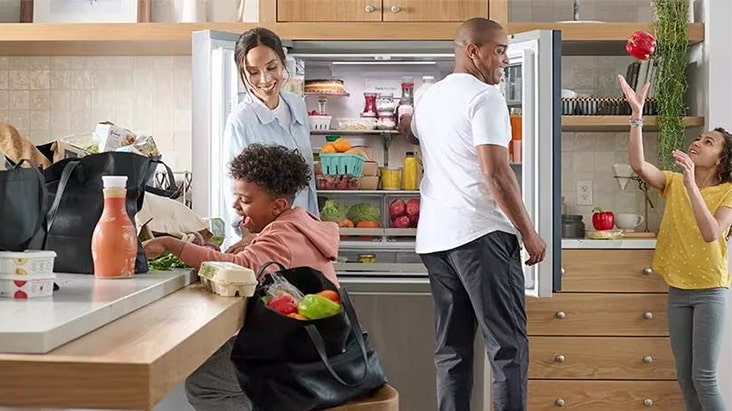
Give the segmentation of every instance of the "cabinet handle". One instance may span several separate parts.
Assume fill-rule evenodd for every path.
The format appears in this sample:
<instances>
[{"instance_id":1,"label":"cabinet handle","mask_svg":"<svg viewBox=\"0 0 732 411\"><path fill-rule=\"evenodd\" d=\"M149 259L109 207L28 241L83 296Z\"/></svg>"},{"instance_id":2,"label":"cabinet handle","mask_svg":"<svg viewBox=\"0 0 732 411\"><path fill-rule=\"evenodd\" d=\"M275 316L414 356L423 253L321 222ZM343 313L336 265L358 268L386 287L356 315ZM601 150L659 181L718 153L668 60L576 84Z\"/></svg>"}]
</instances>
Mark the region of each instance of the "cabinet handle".
<instances>
[{"instance_id":1,"label":"cabinet handle","mask_svg":"<svg viewBox=\"0 0 732 411\"><path fill-rule=\"evenodd\" d=\"M365 7L365 12L368 13L373 13L376 9L373 5L369 4L368 3Z\"/></svg>"},{"instance_id":2,"label":"cabinet handle","mask_svg":"<svg viewBox=\"0 0 732 411\"><path fill-rule=\"evenodd\" d=\"M645 399L644 402L643 402L646 407L651 407L653 406L653 402L652 399Z\"/></svg>"},{"instance_id":3,"label":"cabinet handle","mask_svg":"<svg viewBox=\"0 0 732 411\"><path fill-rule=\"evenodd\" d=\"M562 267L561 270L561 275L565 275L566 272L564 267Z\"/></svg>"},{"instance_id":4,"label":"cabinet handle","mask_svg":"<svg viewBox=\"0 0 732 411\"><path fill-rule=\"evenodd\" d=\"M565 400L564 400L560 398L555 401L555 405L559 407L564 407L565 405Z\"/></svg>"},{"instance_id":5,"label":"cabinet handle","mask_svg":"<svg viewBox=\"0 0 732 411\"><path fill-rule=\"evenodd\" d=\"M643 357L643 362L646 364L651 364L653 361L653 357L651 356L647 356Z\"/></svg>"},{"instance_id":6,"label":"cabinet handle","mask_svg":"<svg viewBox=\"0 0 732 411\"><path fill-rule=\"evenodd\" d=\"M562 363L564 363L566 359L564 355L559 354L555 356L555 362Z\"/></svg>"},{"instance_id":7,"label":"cabinet handle","mask_svg":"<svg viewBox=\"0 0 732 411\"><path fill-rule=\"evenodd\" d=\"M555 317L559 319L564 319L566 316L565 312L561 311L559 311L555 313Z\"/></svg>"},{"instance_id":8,"label":"cabinet handle","mask_svg":"<svg viewBox=\"0 0 732 411\"><path fill-rule=\"evenodd\" d=\"M391 10L391 12L396 14L397 13L401 12L401 7L397 5L393 5L390 10Z\"/></svg>"},{"instance_id":9,"label":"cabinet handle","mask_svg":"<svg viewBox=\"0 0 732 411\"><path fill-rule=\"evenodd\" d=\"M643 275L650 276L653 272L652 268L648 267L643 270Z\"/></svg>"},{"instance_id":10,"label":"cabinet handle","mask_svg":"<svg viewBox=\"0 0 732 411\"><path fill-rule=\"evenodd\" d=\"M649 320L653 319L653 316L652 312L645 312L643 315L643 317L644 319Z\"/></svg>"}]
</instances>

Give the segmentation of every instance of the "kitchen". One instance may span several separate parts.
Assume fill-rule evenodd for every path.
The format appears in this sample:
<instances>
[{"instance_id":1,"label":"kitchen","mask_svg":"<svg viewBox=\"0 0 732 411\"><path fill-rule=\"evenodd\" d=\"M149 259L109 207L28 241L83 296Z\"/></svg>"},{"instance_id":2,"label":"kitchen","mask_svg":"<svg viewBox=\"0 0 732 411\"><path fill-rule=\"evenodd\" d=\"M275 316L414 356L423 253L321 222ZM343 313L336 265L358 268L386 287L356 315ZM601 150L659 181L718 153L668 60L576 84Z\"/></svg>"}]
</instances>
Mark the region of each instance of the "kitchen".
<instances>
[{"instance_id":1,"label":"kitchen","mask_svg":"<svg viewBox=\"0 0 732 411\"><path fill-rule=\"evenodd\" d=\"M132 57L115 56L111 57L74 57L67 59L55 57L7 57L8 71L33 70L50 72L51 84L61 84L60 89L69 93L54 93L58 100L23 110L7 110L30 135L65 135L71 132L82 132L90 127L82 123L92 124L100 118L111 119L132 129L149 131L156 137L167 162L176 170L191 170L192 155L185 147L191 147L191 96L189 92L191 58L186 56ZM570 213L582 215L585 224L589 229L593 207L597 206L617 212L643 214L643 195L632 182L622 191L611 169L614 164L626 161L624 122L620 121L615 124L587 126L574 124L573 129L562 133L562 195ZM629 59L625 57L587 57L565 56L562 60L562 88L596 96L618 96L615 74L625 72ZM510 21L536 21L535 16L544 15L550 21L569 20L571 5L557 4L548 9L546 5L517 2L510 10ZM95 76L94 91L63 86L69 71L78 74L92 71ZM578 182L591 181L593 200L590 205L579 205L576 190ZM649 230L654 231L658 225L661 205L657 197L651 197L655 206L649 213ZM592 17L593 3L584 1L587 19L615 21L608 12ZM351 88L353 108L348 114L352 116L362 110L361 92ZM425 335L415 338L421 340L429 339L430 318L427 314L422 329ZM638 21L651 20L645 1L644 8L639 6ZM653 133L646 136L647 143L646 153L655 153ZM446 28L434 35L437 39L449 39L450 30ZM429 359L431 347L427 346L414 355ZM639 257L637 272L647 265L646 257ZM29 96L40 94L44 89L29 88ZM427 364L419 371L429 375L432 364ZM404 23L399 30L415 30L410 24ZM152 93L157 99L153 107L147 99ZM645 240L638 240L638 247L653 244ZM142 105L130 104L132 97L139 98ZM429 305L425 303L424 308L415 312L429 313ZM391 311L393 307L381 303L381 310ZM224 31L241 31L235 26L228 26ZM336 103L329 101L327 108L339 108ZM23 106L22 93L10 93L21 97L19 108ZM102 104L104 99L114 101L111 105ZM23 91L23 85L9 89ZM369 32L368 36L376 37L379 33ZM705 42L715 41L707 35ZM704 109L691 112L704 114ZM288 38L286 30L279 33ZM54 121L45 122L46 115ZM400 154L395 157L399 160L404 156ZM123 73L130 70L133 75ZM413 75L418 81L421 76ZM591 298L586 295L577 298Z\"/></svg>"}]
</instances>

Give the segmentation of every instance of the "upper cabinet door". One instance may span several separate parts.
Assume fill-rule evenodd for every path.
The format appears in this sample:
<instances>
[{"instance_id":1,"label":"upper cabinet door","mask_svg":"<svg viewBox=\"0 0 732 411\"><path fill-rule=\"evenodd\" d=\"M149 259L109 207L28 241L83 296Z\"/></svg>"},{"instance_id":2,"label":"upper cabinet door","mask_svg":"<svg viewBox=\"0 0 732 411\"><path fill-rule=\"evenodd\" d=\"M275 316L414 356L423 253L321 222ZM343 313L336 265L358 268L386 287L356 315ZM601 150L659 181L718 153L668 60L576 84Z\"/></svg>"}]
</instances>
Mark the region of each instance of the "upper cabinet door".
<instances>
[{"instance_id":1,"label":"upper cabinet door","mask_svg":"<svg viewBox=\"0 0 732 411\"><path fill-rule=\"evenodd\" d=\"M437 22L463 21L473 17L488 17L488 0L383 0L383 21Z\"/></svg>"},{"instance_id":2,"label":"upper cabinet door","mask_svg":"<svg viewBox=\"0 0 732 411\"><path fill-rule=\"evenodd\" d=\"M277 20L280 22L358 22L381 21L382 11L382 0L277 0ZM419 0L415 1L419 4Z\"/></svg>"}]
</instances>

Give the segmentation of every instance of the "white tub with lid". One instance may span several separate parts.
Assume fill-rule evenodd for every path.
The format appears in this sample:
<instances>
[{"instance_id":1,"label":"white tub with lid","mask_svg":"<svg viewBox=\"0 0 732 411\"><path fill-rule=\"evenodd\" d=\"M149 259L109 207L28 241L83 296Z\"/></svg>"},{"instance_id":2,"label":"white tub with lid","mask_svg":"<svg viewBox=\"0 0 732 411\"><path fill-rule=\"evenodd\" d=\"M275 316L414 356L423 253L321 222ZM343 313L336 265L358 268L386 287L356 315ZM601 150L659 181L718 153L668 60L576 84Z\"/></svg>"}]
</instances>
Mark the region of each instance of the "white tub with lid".
<instances>
[{"instance_id":1,"label":"white tub with lid","mask_svg":"<svg viewBox=\"0 0 732 411\"><path fill-rule=\"evenodd\" d=\"M41 251L29 250L22 252L0 252L0 275L35 276L47 276L53 274L53 268L54 260L57 254L53 251Z\"/></svg>"},{"instance_id":2,"label":"white tub with lid","mask_svg":"<svg viewBox=\"0 0 732 411\"><path fill-rule=\"evenodd\" d=\"M25 275L12 275L0 274L0 297L7 298L23 299L43 297L48 297L53 295L53 287L56 275L52 273L47 274Z\"/></svg>"}]
</instances>

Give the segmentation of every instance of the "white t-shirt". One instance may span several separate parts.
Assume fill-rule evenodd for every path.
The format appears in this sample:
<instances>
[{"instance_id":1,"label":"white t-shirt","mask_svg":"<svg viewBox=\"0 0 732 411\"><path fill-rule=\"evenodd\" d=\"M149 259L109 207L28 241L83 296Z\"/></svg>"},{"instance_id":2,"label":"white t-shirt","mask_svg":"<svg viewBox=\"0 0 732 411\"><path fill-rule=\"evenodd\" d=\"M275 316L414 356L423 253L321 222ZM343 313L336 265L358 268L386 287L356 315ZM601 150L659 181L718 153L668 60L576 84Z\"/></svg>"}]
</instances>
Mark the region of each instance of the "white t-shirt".
<instances>
[{"instance_id":1,"label":"white t-shirt","mask_svg":"<svg viewBox=\"0 0 732 411\"><path fill-rule=\"evenodd\" d=\"M489 144L507 147L511 137L509 112L504 98L498 89L486 84L469 74L455 73L429 87L416 105L411 127L420 142L424 166L424 177L420 187L421 197L421 209L416 241L416 252L422 254L450 250L466 244L493 231L518 232L492 197L484 176L481 172L475 146Z\"/></svg>"},{"instance_id":2,"label":"white t-shirt","mask_svg":"<svg viewBox=\"0 0 732 411\"><path fill-rule=\"evenodd\" d=\"M278 106L274 109L272 111L274 115L278 120L281 126L287 130L289 130L290 126L292 122L292 115L288 106L286 102L280 97Z\"/></svg>"}]
</instances>

